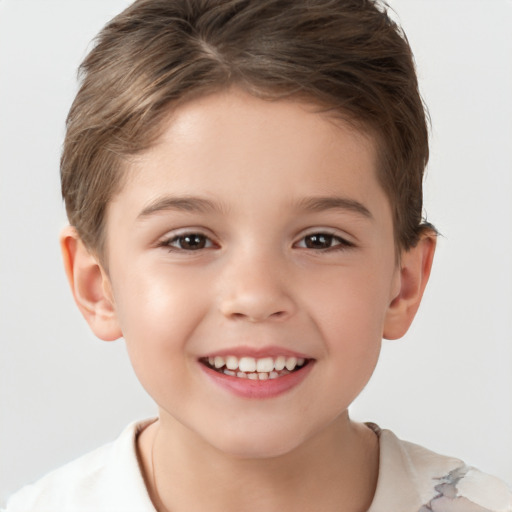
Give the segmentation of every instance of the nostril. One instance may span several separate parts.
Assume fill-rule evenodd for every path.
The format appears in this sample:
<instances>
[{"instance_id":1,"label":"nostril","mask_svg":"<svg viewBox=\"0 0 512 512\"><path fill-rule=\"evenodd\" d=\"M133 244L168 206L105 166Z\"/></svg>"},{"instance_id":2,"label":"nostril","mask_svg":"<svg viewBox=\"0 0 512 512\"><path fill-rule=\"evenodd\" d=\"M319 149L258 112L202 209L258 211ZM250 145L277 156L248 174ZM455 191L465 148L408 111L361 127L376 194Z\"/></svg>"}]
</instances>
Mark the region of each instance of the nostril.
<instances>
[{"instance_id":1,"label":"nostril","mask_svg":"<svg viewBox=\"0 0 512 512\"><path fill-rule=\"evenodd\" d=\"M262 315L244 313L238 312L233 312L230 316L234 319L240 319L240 320L244 319L250 322L258 322L270 319L280 319L286 316L286 311L278 311L268 314L260 314Z\"/></svg>"}]
</instances>

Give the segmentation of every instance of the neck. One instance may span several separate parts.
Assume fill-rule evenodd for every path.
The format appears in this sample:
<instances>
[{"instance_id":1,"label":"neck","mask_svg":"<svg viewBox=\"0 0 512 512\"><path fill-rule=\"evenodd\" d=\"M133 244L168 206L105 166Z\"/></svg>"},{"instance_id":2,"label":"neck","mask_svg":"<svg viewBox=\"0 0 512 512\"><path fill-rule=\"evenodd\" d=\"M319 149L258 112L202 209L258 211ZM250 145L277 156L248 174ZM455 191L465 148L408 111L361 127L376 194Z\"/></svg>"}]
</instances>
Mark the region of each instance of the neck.
<instances>
[{"instance_id":1,"label":"neck","mask_svg":"<svg viewBox=\"0 0 512 512\"><path fill-rule=\"evenodd\" d=\"M228 512L242 510L249 512L264 510L270 511L293 510L297 512L315 510L327 512L363 512L369 508L376 488L378 469L378 438L366 426L351 422L346 415L339 418L325 429L290 452L276 457L258 458L242 458L219 451L174 420L165 418L152 424L139 436L138 447L147 486L158 512L186 512L203 510Z\"/></svg>"}]
</instances>

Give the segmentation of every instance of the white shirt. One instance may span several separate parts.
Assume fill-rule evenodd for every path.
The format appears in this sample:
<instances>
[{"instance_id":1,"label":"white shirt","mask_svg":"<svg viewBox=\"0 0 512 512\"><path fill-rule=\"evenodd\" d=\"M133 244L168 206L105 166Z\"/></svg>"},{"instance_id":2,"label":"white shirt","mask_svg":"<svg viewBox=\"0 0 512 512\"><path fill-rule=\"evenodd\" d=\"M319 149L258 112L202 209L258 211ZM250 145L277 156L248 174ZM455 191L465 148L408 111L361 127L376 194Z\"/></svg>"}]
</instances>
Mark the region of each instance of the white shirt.
<instances>
[{"instance_id":1,"label":"white shirt","mask_svg":"<svg viewBox=\"0 0 512 512\"><path fill-rule=\"evenodd\" d=\"M502 481L466 465L458 459L442 456L417 445L399 440L390 430L380 430L376 425L368 424L380 437L380 453L378 483L375 496L368 512L512 512L512 492ZM156 512L146 488L137 457L136 440L138 433L154 419L130 424L116 440L50 473L38 481L23 488L9 499L5 512Z\"/></svg>"}]
</instances>

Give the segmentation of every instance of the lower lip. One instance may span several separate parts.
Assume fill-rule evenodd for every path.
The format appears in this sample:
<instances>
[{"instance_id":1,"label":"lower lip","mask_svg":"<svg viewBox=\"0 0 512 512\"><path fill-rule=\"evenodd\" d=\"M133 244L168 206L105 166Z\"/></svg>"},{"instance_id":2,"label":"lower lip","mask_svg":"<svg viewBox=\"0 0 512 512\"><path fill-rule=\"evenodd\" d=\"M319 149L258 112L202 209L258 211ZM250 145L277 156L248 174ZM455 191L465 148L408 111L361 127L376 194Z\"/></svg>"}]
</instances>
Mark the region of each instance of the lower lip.
<instances>
[{"instance_id":1,"label":"lower lip","mask_svg":"<svg viewBox=\"0 0 512 512\"><path fill-rule=\"evenodd\" d=\"M274 379L260 380L253 380L246 378L240 378L226 375L210 368L202 363L198 363L203 371L214 383L236 395L244 398L253 399L263 399L276 397L285 393L296 387L304 380L311 370L314 364L312 360L300 369L286 375Z\"/></svg>"}]
</instances>

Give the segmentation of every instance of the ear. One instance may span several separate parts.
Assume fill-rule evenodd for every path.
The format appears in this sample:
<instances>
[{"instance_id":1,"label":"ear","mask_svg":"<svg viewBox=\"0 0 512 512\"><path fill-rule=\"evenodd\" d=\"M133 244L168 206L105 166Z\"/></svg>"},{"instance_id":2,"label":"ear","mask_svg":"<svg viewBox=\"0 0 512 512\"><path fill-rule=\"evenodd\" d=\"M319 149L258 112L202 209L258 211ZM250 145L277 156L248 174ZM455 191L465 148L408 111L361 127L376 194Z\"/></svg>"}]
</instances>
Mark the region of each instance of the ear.
<instances>
[{"instance_id":1,"label":"ear","mask_svg":"<svg viewBox=\"0 0 512 512\"><path fill-rule=\"evenodd\" d=\"M436 235L432 230L428 230L422 236L416 246L402 252L399 273L399 289L397 294L393 299L388 309L384 326L383 337L387 339L397 339L405 335L413 320L419 307L424 291L430 275L436 244Z\"/></svg>"},{"instance_id":2,"label":"ear","mask_svg":"<svg viewBox=\"0 0 512 512\"><path fill-rule=\"evenodd\" d=\"M96 336L105 341L112 341L122 336L121 331L116 314L110 281L107 274L95 256L88 251L73 227L69 226L61 231L60 243L66 274L76 303L82 314Z\"/></svg>"}]
</instances>

